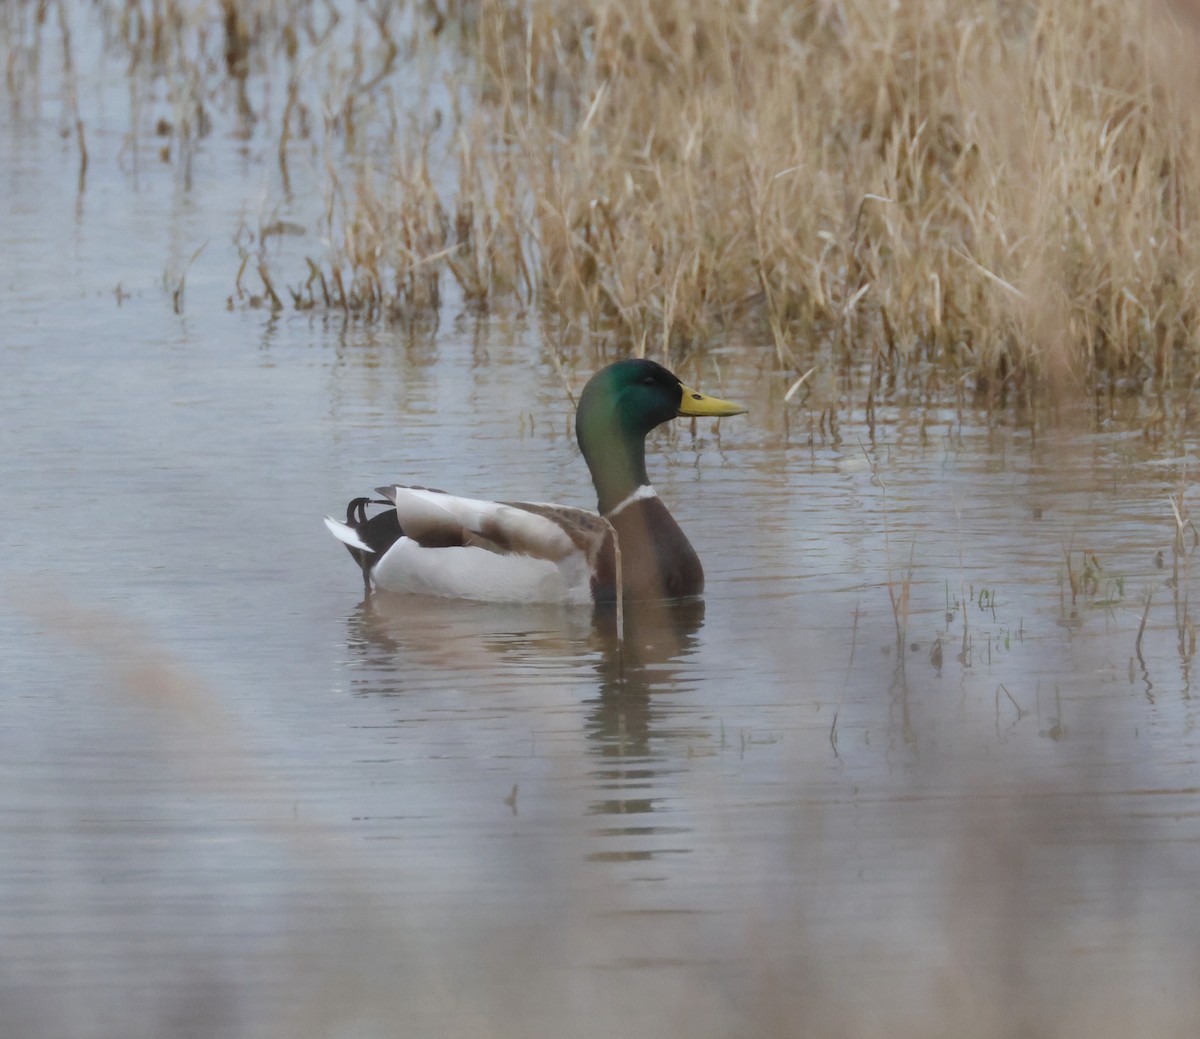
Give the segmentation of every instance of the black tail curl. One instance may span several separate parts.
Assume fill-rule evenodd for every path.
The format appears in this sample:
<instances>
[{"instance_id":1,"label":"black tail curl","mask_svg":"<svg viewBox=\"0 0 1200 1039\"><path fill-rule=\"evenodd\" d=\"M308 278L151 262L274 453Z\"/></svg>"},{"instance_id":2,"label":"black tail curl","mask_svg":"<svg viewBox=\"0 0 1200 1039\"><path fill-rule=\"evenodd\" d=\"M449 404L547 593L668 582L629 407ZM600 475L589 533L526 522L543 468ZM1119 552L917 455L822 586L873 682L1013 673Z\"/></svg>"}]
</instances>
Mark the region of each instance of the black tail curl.
<instances>
[{"instance_id":1,"label":"black tail curl","mask_svg":"<svg viewBox=\"0 0 1200 1039\"><path fill-rule=\"evenodd\" d=\"M403 534L395 508L386 500L357 497L349 502L346 511L346 524L354 529L360 539L373 550L369 552L347 545L347 549L362 570L366 591L370 591L370 571L375 564ZM375 504L390 507L373 516L368 516L367 507Z\"/></svg>"}]
</instances>

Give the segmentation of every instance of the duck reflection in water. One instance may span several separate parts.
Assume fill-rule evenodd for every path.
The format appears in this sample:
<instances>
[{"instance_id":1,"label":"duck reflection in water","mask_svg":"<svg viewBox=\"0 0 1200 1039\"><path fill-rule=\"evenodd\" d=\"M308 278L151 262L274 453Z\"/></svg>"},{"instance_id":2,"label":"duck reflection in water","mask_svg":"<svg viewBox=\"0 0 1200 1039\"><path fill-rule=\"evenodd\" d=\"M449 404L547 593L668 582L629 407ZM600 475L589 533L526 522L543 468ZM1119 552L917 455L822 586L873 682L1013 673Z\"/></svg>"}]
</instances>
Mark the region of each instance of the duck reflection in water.
<instances>
[{"instance_id":1,"label":"duck reflection in water","mask_svg":"<svg viewBox=\"0 0 1200 1039\"><path fill-rule=\"evenodd\" d=\"M419 704L423 719L449 696L466 697L490 713L496 710L519 722L511 736L525 740L542 706L562 700L564 688L585 691L570 694L585 710L582 728L593 763L588 773L586 814L600 818L590 834L600 842L584 855L591 861L643 861L676 849L659 846L668 831L675 841L683 831L651 823L646 815L660 808L664 780L692 744L711 735L671 723L678 715L671 702L674 695L687 691L701 671L692 664L705 611L702 598L625 604L623 639L618 640L614 606L597 606L590 610L517 608L377 594L364 599L347 620L347 645L357 660L350 686L355 695L404 698L407 710ZM496 753L519 757L518 748L499 746Z\"/></svg>"},{"instance_id":2,"label":"duck reflection in water","mask_svg":"<svg viewBox=\"0 0 1200 1039\"><path fill-rule=\"evenodd\" d=\"M625 605L623 639L618 640L616 611L611 607L597 607L593 615L593 643L599 650L595 663L599 694L588 723L591 737L613 743L612 753L642 755L649 751L652 694L676 692L687 684L682 666L695 649L704 614L704 599L694 597L686 599L638 602Z\"/></svg>"},{"instance_id":3,"label":"duck reflection in water","mask_svg":"<svg viewBox=\"0 0 1200 1039\"><path fill-rule=\"evenodd\" d=\"M346 644L356 657L362 681L356 683L365 692L400 694L409 688L430 686L429 679L440 679L436 684L504 690L528 685L528 671L503 665L536 664L538 677L573 683L585 675L596 675L598 701L626 708L657 690L672 691L681 686L679 665L693 652L704 615L704 602L701 598L632 603L624 606L624 638L617 639L615 608L602 604L588 611L528 606L516 609L505 606L376 593L364 598L346 620Z\"/></svg>"},{"instance_id":4,"label":"duck reflection in water","mask_svg":"<svg viewBox=\"0 0 1200 1039\"><path fill-rule=\"evenodd\" d=\"M687 660L695 651L704 616L704 600L697 598L626 604L623 640L618 641L615 609L599 607L595 613L593 642L601 649L594 661L599 691L591 703L585 726L591 748L599 760L592 774L598 797L588 806L589 815L631 817L654 812L660 799L659 778L666 772L665 761L679 757L678 744L693 740L698 734L669 725L670 696L687 688ZM646 861L663 851L649 841L664 830L644 821L614 825L615 819L592 834L605 840L602 849L588 854L588 860Z\"/></svg>"}]
</instances>

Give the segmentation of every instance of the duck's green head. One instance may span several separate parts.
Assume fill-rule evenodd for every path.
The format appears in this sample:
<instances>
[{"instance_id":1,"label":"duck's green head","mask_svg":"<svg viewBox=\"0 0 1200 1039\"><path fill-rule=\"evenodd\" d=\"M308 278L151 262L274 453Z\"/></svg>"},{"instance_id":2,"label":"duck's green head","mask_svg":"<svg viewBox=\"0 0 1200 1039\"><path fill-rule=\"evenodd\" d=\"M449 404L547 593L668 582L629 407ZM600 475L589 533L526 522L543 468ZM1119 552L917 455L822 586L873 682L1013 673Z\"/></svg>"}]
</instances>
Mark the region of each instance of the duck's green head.
<instances>
[{"instance_id":1,"label":"duck's green head","mask_svg":"<svg viewBox=\"0 0 1200 1039\"><path fill-rule=\"evenodd\" d=\"M628 359L613 363L598 372L589 380L580 397L576 420L577 440L591 471L599 494L601 511L605 512L639 486L648 482L644 459L644 438L652 429L673 418L684 416L733 416L747 411L742 406L699 393L684 385L678 377L658 363L645 359Z\"/></svg>"}]
</instances>

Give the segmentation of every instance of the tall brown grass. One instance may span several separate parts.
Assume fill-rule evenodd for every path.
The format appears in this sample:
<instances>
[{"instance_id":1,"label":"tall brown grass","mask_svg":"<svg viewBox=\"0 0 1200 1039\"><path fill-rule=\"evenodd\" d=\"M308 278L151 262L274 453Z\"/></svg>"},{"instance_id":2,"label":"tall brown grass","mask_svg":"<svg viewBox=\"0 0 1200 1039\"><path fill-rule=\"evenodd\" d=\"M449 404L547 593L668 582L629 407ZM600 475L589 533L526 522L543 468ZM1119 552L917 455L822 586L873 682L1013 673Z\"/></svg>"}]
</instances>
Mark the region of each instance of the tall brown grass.
<instances>
[{"instance_id":1,"label":"tall brown grass","mask_svg":"<svg viewBox=\"0 0 1200 1039\"><path fill-rule=\"evenodd\" d=\"M1188 16L1162 3L1127 0L898 4L861 0L813 4L603 0L586 4L547 0L521 5L483 0L460 36L478 76L449 148L460 175L440 191L406 144L358 180L328 264L347 267L379 304L408 303L411 273L434 262L456 278L468 300L487 305L515 300L594 331L615 332L638 351L671 352L722 336L767 333L781 361L801 369L815 348L886 366L930 359L985 380L1037 376L1083 381L1100 374L1171 386L1195 373L1200 183L1200 44Z\"/></svg>"},{"instance_id":2,"label":"tall brown grass","mask_svg":"<svg viewBox=\"0 0 1200 1039\"><path fill-rule=\"evenodd\" d=\"M476 0L433 0L411 5L310 5L291 0L109 0L107 25L135 67L188 81L178 100L180 134L203 132L205 108L224 102L246 134L272 134L285 184L302 140L325 172L323 246L311 252L312 270L258 268L303 307L334 307L373 319L426 314L442 306L448 280L470 306L535 308L560 330L616 337L629 350L671 355L729 338L767 344L797 376L819 359L870 367L876 378L926 360L977 385L1090 385L1098 376L1136 388L1187 385L1196 372L1200 207L1200 31L1190 8L1162 0L940 0L916 5L884 0L698 0ZM254 93L255 76L282 66L286 88Z\"/></svg>"}]
</instances>

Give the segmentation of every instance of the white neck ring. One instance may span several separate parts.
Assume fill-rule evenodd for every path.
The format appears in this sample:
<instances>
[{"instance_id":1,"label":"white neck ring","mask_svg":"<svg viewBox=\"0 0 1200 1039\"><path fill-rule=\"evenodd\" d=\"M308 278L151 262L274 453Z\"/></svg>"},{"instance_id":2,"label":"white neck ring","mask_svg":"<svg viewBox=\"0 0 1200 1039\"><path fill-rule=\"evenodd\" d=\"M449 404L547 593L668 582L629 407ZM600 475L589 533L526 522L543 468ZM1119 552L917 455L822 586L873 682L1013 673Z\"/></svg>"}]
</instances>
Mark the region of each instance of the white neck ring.
<instances>
[{"instance_id":1,"label":"white neck ring","mask_svg":"<svg viewBox=\"0 0 1200 1039\"><path fill-rule=\"evenodd\" d=\"M627 507L637 501L652 498L658 498L657 493L651 485L645 484L639 486L625 498L605 514L605 518L611 520Z\"/></svg>"}]
</instances>

